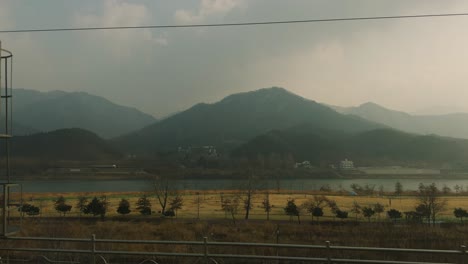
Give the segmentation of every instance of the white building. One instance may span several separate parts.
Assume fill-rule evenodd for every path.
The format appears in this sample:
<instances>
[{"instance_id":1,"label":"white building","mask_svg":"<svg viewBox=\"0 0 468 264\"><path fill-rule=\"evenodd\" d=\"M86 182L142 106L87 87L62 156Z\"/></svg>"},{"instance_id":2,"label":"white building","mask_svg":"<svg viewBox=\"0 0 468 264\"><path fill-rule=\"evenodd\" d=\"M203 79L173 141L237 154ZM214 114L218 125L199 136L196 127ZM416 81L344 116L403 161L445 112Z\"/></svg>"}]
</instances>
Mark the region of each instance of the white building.
<instances>
[{"instance_id":1,"label":"white building","mask_svg":"<svg viewBox=\"0 0 468 264\"><path fill-rule=\"evenodd\" d=\"M306 161L295 163L294 167L297 168L312 168L312 166L310 162L311 161L304 160Z\"/></svg>"},{"instance_id":2,"label":"white building","mask_svg":"<svg viewBox=\"0 0 468 264\"><path fill-rule=\"evenodd\" d=\"M355 168L354 166L354 162L350 160L346 159L342 161L340 161L339 168L343 170L350 170Z\"/></svg>"}]
</instances>

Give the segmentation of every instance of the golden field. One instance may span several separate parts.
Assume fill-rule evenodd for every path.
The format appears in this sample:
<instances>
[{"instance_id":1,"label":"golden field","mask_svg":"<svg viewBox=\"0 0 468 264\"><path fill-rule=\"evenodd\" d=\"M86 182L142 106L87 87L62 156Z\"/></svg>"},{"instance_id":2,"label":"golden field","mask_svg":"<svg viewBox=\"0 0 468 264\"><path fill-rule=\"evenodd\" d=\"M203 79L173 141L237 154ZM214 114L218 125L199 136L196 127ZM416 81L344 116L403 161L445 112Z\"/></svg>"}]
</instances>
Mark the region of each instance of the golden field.
<instances>
[{"instance_id":1,"label":"golden field","mask_svg":"<svg viewBox=\"0 0 468 264\"><path fill-rule=\"evenodd\" d=\"M284 214L284 208L288 200L294 199L298 206L317 195L323 195L328 198L335 201L340 209L349 212L349 219L355 220L355 215L350 212L352 206L355 201L362 207L369 206L379 203L385 206L385 210L394 209L404 212L414 210L417 203L416 197L412 195L405 195L397 197L391 195L375 196L360 196L342 195L335 193L298 193L286 191L269 191L270 203L273 207L270 213L270 220L286 220L290 217ZM86 196L89 202L93 197L106 197L108 204L106 217L115 217L120 215L116 212L120 200L125 197L130 203L131 213L124 217L139 217L140 213L135 209L137 200L145 194L149 197L152 204L153 215L143 217L159 217L158 211L162 210L153 193L44 193L26 193L22 195L24 201L40 208L40 215L31 217L57 217L61 216L54 208L54 202L60 196L64 196L67 204L74 206L67 216L80 216L79 211L76 206L79 196ZM221 209L221 197L228 198L239 197L239 207L235 219L243 219L244 213L242 200L245 195L240 191L231 190L229 191L204 191L200 192L188 191L180 193L183 199L183 207L177 213L177 218L188 219L197 219L198 211L197 197L199 197L200 204L199 211L200 219L215 219L232 218ZM454 221L453 211L457 206L468 210L468 196L447 195L439 198L446 200L445 210L440 214L439 219ZM266 219L266 214L262 206L262 202L265 197L265 191L256 191L253 196L253 205L249 219ZM329 208L325 206L323 220L332 220L333 216ZM303 209L300 217L305 220L310 219L310 215ZM383 221L386 217L386 212L379 217ZM372 219L376 220L379 218L376 214ZM358 215L358 219L363 219L362 215Z\"/></svg>"}]
</instances>

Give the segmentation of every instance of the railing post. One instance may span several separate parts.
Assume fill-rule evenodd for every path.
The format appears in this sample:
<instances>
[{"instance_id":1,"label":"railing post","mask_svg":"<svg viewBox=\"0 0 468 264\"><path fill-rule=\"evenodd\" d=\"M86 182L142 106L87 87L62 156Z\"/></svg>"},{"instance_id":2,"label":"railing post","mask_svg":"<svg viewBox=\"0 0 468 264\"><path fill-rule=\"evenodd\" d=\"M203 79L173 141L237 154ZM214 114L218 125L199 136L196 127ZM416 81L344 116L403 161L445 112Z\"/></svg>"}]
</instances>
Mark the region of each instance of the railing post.
<instances>
[{"instance_id":1,"label":"railing post","mask_svg":"<svg viewBox=\"0 0 468 264\"><path fill-rule=\"evenodd\" d=\"M331 264L331 254L330 241L326 241L327 255L327 263L330 264Z\"/></svg>"},{"instance_id":2,"label":"railing post","mask_svg":"<svg viewBox=\"0 0 468 264\"><path fill-rule=\"evenodd\" d=\"M96 253L96 235L94 234L92 234L91 241L92 245L91 250L92 253L91 258L91 263L94 264L96 263L95 255Z\"/></svg>"},{"instance_id":3,"label":"railing post","mask_svg":"<svg viewBox=\"0 0 468 264\"><path fill-rule=\"evenodd\" d=\"M204 250L203 255L204 253L204 263L208 263L208 252L207 237L203 237Z\"/></svg>"},{"instance_id":4,"label":"railing post","mask_svg":"<svg viewBox=\"0 0 468 264\"><path fill-rule=\"evenodd\" d=\"M460 247L461 251L462 255L461 253L461 258L460 262L461 264L465 264L466 262L466 247L465 245L461 245Z\"/></svg>"}]
</instances>

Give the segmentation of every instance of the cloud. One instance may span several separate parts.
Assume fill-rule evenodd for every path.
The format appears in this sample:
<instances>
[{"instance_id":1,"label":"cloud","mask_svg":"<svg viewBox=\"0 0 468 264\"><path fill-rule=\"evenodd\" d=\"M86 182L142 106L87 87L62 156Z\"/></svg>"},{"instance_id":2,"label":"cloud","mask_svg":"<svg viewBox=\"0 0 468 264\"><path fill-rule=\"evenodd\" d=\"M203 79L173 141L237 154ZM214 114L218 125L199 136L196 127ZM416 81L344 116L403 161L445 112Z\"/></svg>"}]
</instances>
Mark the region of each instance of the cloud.
<instances>
[{"instance_id":1,"label":"cloud","mask_svg":"<svg viewBox=\"0 0 468 264\"><path fill-rule=\"evenodd\" d=\"M7 34L1 35L2 48L12 52L13 53L14 67L14 73L13 80L14 88L19 87L26 87L30 86L30 83L36 83L41 80L54 78L54 65L49 59L49 51L46 45L38 38L31 33L22 33L20 34ZM14 29L17 25L14 7L7 1L0 1L0 29ZM22 77L27 76L27 78Z\"/></svg>"},{"instance_id":2,"label":"cloud","mask_svg":"<svg viewBox=\"0 0 468 264\"><path fill-rule=\"evenodd\" d=\"M80 27L105 27L128 26L140 26L149 25L154 23L154 18L146 5L133 3L131 1L113 0L104 0L102 6L102 12L98 14L89 13L85 14L81 13L77 13L74 18L74 25ZM167 35L164 33L157 35L152 31L148 29L140 29L136 30L112 30L95 32L91 39L92 42L97 38L109 44L108 46L114 55L122 56L126 56L130 55L131 51L136 49L139 44L163 46L168 45Z\"/></svg>"},{"instance_id":3,"label":"cloud","mask_svg":"<svg viewBox=\"0 0 468 264\"><path fill-rule=\"evenodd\" d=\"M211 17L220 17L224 16L232 10L243 6L247 3L243 0L202 0L199 7L197 11L182 9L176 10L174 17L177 23L183 24L194 23L198 23L203 21Z\"/></svg>"},{"instance_id":4,"label":"cloud","mask_svg":"<svg viewBox=\"0 0 468 264\"><path fill-rule=\"evenodd\" d=\"M11 11L9 6L7 2L0 2L0 24L2 29L8 29L13 27L14 26L14 22L11 16L10 15Z\"/></svg>"}]
</instances>

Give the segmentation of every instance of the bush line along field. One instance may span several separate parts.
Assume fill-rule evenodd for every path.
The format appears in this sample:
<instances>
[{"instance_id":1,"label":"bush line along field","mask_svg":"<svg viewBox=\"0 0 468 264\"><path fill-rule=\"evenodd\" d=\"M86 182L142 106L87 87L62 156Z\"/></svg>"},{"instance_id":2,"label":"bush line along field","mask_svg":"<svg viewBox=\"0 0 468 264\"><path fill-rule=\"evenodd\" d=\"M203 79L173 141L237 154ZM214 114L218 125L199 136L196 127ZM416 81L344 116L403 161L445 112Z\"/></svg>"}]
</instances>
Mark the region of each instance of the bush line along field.
<instances>
[{"instance_id":1,"label":"bush line along field","mask_svg":"<svg viewBox=\"0 0 468 264\"><path fill-rule=\"evenodd\" d=\"M313 192L269 191L269 198L272 209L270 213L270 221L266 220L266 214L262 206L266 191L256 191L252 197L252 207L249 220L243 220L245 212L242 199L233 222L231 215L222 210L221 201L243 195L240 199L245 198L245 191L233 190L224 192L214 191L187 191L177 193L184 199L183 207L177 211L177 217L164 217L159 213L160 207L153 193L73 193L25 194L24 198L31 204L40 207L40 214L26 218L23 222L19 236L38 237L90 238L92 234L101 239L202 241L205 236L209 241L230 242L246 242L324 245L325 241L330 241L332 245L338 245L364 247L385 247L459 250L460 246L467 244L468 225L461 224L453 215L454 208L468 208L468 196L456 195L448 195L437 197L447 202L437 219L448 223L433 225L401 220L397 224L389 220L386 211L396 209L402 212L415 210L415 206L421 202L414 193L407 192L400 196L394 196L389 193L378 196L358 196L329 192ZM293 199L298 206L322 195L335 202L340 209L350 213L347 219L335 219L334 215L329 207L324 207L324 215L318 222L302 209L301 216L301 223L285 214L286 204ZM227 247L209 249L211 253L260 254L306 256L310 257L313 252L299 249L280 249L276 252L263 247L247 247L231 249ZM88 202L94 197L105 197L108 203L105 218L81 215L76 206L79 197L88 197ZM117 244L104 246L113 250L129 250L158 252L193 252L192 246L180 245L133 245L129 247ZM435 261L454 262L453 258L428 254L419 255L407 253L392 253L383 257L388 260L423 261ZM355 203L365 207L379 203L385 206L385 211L380 216L374 215L369 222L361 213L357 219L351 211ZM149 215L141 215L136 209L137 202L144 194L151 200L153 213ZM338 256L350 258L382 259L381 253L371 253L351 252ZM66 204L74 206L64 217L54 208L60 196L64 196ZM117 207L123 197L129 201L132 212L124 216L117 214ZM160 262L169 263L193 263L192 259L170 258L159 257ZM10 246L25 247L24 241L14 241ZM29 245L36 247L45 247L47 241ZM200 219L196 219L198 214L198 201L200 201ZM17 258L24 258L28 253L18 254ZM140 263L142 259L122 262ZM239 263L227 260L223 263ZM126 257L118 256L120 262ZM59 255L50 255L56 259Z\"/></svg>"},{"instance_id":2,"label":"bush line along field","mask_svg":"<svg viewBox=\"0 0 468 264\"><path fill-rule=\"evenodd\" d=\"M38 215L26 217L62 217L62 214L55 209L55 203L60 196L65 197L65 203L72 206L71 210L64 217L92 217L92 215L82 214L77 207L78 197L86 197L88 204L94 197L101 198L105 197L108 204L105 217L148 218L161 217L161 207L153 193L34 193L25 193L23 196L24 202L38 207L40 211ZM287 220L291 219L284 211L288 200L294 200L300 210L301 220L311 220L311 214L300 206L317 196L324 196L328 199L335 201L340 210L350 212L346 221L368 221L361 213L356 216L352 211L353 205L356 203L362 207L371 207L378 203L384 206L384 212L379 215L375 214L369 220L374 221L388 221L387 210L395 209L401 212L414 211L418 202L417 197L412 193L406 193L400 196L389 195L369 196L346 195L332 192L305 192L276 191L268 191L271 208L269 216L270 220ZM177 211L177 219L194 219L198 218L206 220L221 219L227 218L232 220L232 215L222 209L222 200L237 197L240 201L237 209L234 215L235 219L243 219L245 214L244 203L245 193L237 190L224 190L223 192L217 191L186 191L178 193L183 200L182 208ZM444 195L437 197L445 201L444 209L438 215L438 220L449 221L460 221L454 217L454 208L468 208L468 196L462 195ZM262 204L267 191L255 191L252 196L252 204L249 219L266 220L267 215ZM145 194L151 203L152 214L144 216L136 209L138 200ZM116 212L122 198L129 201L131 212L123 217ZM323 210L324 215L320 217L320 221L335 220L335 215L327 205ZM16 211L13 216L20 214Z\"/></svg>"}]
</instances>

